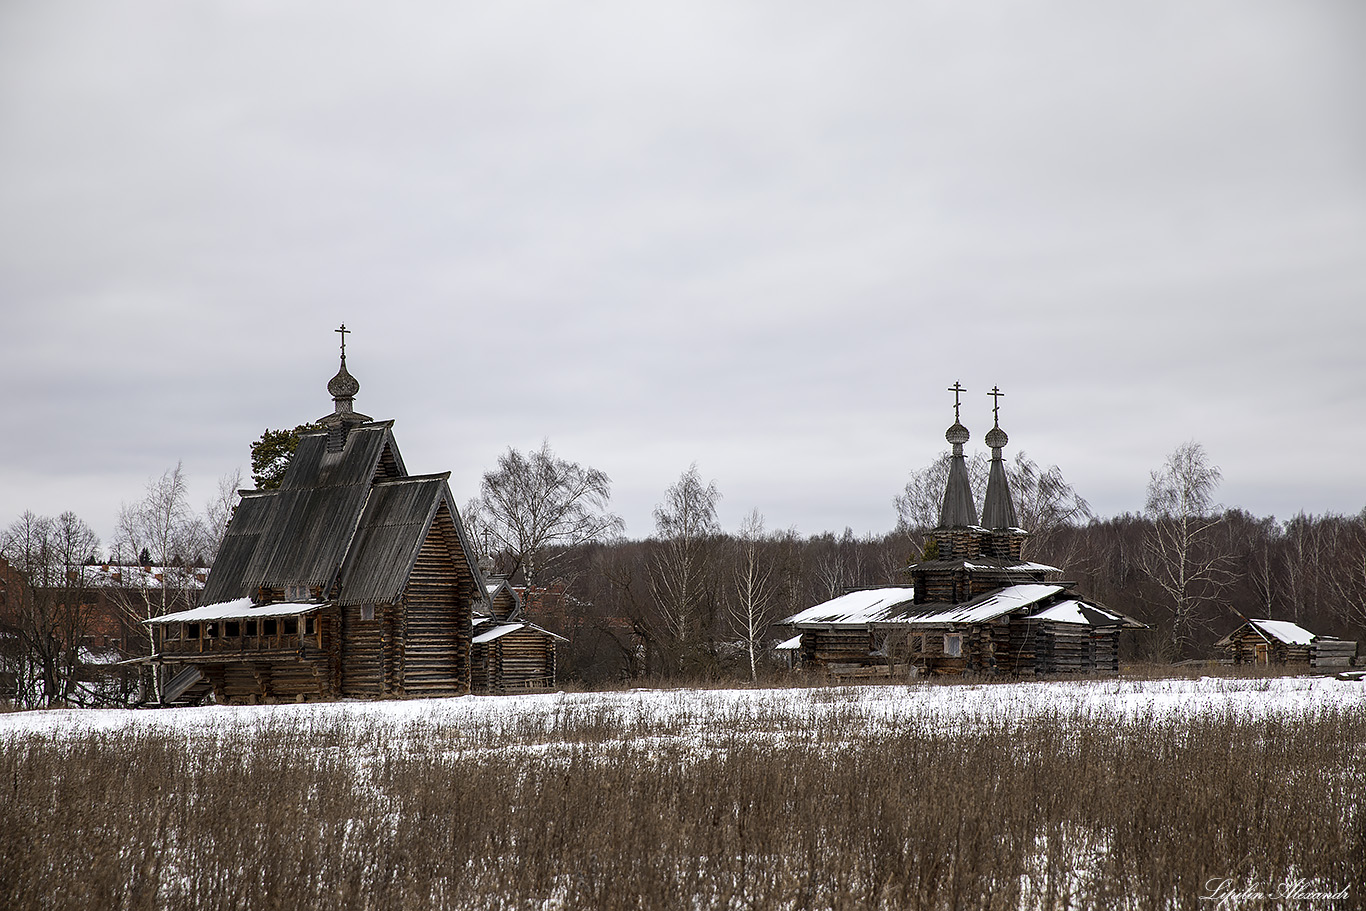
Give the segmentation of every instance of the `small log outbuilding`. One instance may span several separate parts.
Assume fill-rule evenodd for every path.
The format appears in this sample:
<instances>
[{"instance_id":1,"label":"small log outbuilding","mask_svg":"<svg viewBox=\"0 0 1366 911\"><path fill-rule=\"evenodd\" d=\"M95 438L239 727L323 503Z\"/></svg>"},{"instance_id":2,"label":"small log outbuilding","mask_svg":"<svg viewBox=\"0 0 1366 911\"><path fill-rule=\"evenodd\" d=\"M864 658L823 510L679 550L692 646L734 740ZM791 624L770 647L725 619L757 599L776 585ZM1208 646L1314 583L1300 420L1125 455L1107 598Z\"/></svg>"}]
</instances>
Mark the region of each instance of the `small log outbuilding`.
<instances>
[{"instance_id":1,"label":"small log outbuilding","mask_svg":"<svg viewBox=\"0 0 1366 911\"><path fill-rule=\"evenodd\" d=\"M394 438L391 421L374 421L352 409L359 383L347 372L343 347L340 370L328 385L335 411L319 420L323 430L303 436L278 489L244 491L205 585L201 607L147 620L157 634L156 663L165 667L164 703L195 687L209 687L220 702L259 702L453 695L471 690L472 617L486 601L485 584L448 484L448 474L409 475Z\"/></svg>"},{"instance_id":2,"label":"small log outbuilding","mask_svg":"<svg viewBox=\"0 0 1366 911\"><path fill-rule=\"evenodd\" d=\"M1235 665L1300 666L1329 668L1351 666L1356 655L1358 644L1354 641L1321 637L1292 622L1266 619L1250 619L1216 643L1216 647L1228 650Z\"/></svg>"},{"instance_id":3,"label":"small log outbuilding","mask_svg":"<svg viewBox=\"0 0 1366 911\"><path fill-rule=\"evenodd\" d=\"M993 453L982 517L979 524L963 449L970 433L959 421L956 401L954 422L945 435L953 450L938 527L929 536L925 559L906 568L914 584L908 587L883 587L848 593L782 620L800 634L800 664L841 677L898 676L916 673L959 674L967 672L1036 675L1117 671L1120 633L1144 625L1073 593L1058 568L1022 559L1026 530L1019 528L1001 453L1008 440L998 421L985 438Z\"/></svg>"},{"instance_id":4,"label":"small log outbuilding","mask_svg":"<svg viewBox=\"0 0 1366 911\"><path fill-rule=\"evenodd\" d=\"M491 576L491 563L481 561L481 567L490 581L486 583L486 611L474 618L472 645L472 688L475 693L497 694L543 691L554 687L556 679L556 645L567 639L524 620L520 595L504 577Z\"/></svg>"}]
</instances>

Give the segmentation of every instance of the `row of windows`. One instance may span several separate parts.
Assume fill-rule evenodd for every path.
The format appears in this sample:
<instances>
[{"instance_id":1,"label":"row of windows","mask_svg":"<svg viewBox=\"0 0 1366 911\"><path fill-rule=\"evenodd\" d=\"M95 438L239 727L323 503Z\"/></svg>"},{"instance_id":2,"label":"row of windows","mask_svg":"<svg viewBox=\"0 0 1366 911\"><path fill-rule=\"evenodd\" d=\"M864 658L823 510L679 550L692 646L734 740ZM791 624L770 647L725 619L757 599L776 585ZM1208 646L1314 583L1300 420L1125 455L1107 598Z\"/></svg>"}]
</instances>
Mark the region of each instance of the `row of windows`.
<instances>
[{"instance_id":1,"label":"row of windows","mask_svg":"<svg viewBox=\"0 0 1366 911\"><path fill-rule=\"evenodd\" d=\"M190 640L209 639L265 636L274 637L279 635L294 636L299 634L300 618L296 617L219 621L200 623L167 624L164 638L169 641L184 639ZM313 635L316 631L316 619L312 617L303 618L303 630L305 635Z\"/></svg>"}]
</instances>

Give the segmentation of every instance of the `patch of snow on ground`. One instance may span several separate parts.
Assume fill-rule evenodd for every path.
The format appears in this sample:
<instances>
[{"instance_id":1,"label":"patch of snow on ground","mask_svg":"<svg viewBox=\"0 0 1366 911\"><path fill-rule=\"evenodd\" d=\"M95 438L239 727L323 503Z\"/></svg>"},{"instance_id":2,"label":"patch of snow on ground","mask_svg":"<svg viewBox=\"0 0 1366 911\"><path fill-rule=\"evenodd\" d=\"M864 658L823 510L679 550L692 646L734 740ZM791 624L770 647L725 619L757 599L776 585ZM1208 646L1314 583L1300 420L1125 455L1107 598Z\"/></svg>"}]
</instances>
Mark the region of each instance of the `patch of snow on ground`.
<instances>
[{"instance_id":1,"label":"patch of snow on ground","mask_svg":"<svg viewBox=\"0 0 1366 911\"><path fill-rule=\"evenodd\" d=\"M1366 684L1327 677L1207 678L1194 679L928 684L846 687L712 690L635 690L627 692L577 693L265 706L214 706L159 710L50 710L0 714L0 740L32 733L61 738L96 732L172 732L190 736L277 725L323 727L355 723L391 729L396 736L455 725L515 733L521 741L538 734L550 739L565 719L603 718L618 727L663 730L678 738L711 740L728 730L769 728L776 719L803 719L814 732L830 719L854 717L871 726L917 721L933 729L957 727L977 719L1024 720L1040 714L1062 718L1158 719L1212 713L1249 717L1298 716L1337 707L1366 708Z\"/></svg>"}]
</instances>

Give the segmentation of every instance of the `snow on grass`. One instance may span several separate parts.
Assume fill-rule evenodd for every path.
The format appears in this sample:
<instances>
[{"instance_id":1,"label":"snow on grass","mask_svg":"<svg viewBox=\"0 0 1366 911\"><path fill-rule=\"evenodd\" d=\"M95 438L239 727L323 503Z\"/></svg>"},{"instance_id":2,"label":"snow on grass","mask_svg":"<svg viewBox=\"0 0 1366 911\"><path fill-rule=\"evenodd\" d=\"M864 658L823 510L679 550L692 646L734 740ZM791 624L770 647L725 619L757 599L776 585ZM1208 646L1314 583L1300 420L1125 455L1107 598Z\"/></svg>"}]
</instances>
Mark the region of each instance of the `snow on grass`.
<instances>
[{"instance_id":1,"label":"snow on grass","mask_svg":"<svg viewBox=\"0 0 1366 911\"><path fill-rule=\"evenodd\" d=\"M1243 717L1300 716L1331 709L1366 707L1366 684L1327 677L1205 678L1196 679L1114 680L889 685L879 686L716 690L680 689L642 689L625 692L577 693L264 706L214 706L160 710L51 710L0 714L0 740L33 733L62 739L92 732L169 732L191 737L278 726L309 729L377 726L390 736L420 739L424 732L464 729L480 732L484 744L552 742L570 728L581 741L585 730L601 729L605 739L628 739L636 735L713 742L724 732L792 731L794 721L806 723L798 729L816 732L833 723L845 736L856 735L861 724L869 730L913 724L943 731L979 720L1025 721L1042 715L1062 719L1162 720L1214 713Z\"/></svg>"}]
</instances>

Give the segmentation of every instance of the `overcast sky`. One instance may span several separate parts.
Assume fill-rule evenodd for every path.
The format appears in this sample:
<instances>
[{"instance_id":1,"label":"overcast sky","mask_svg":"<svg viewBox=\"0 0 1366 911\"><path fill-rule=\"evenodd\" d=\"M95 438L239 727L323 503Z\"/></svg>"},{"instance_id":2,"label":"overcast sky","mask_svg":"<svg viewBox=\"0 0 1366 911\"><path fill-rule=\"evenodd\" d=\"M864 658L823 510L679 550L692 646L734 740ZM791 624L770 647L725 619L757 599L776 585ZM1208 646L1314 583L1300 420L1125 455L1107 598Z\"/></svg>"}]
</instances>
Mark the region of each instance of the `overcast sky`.
<instances>
[{"instance_id":1,"label":"overcast sky","mask_svg":"<svg viewBox=\"0 0 1366 911\"><path fill-rule=\"evenodd\" d=\"M411 472L447 471L462 503L503 450L550 443L560 455L607 471L630 536L652 533L651 509L691 462L720 487L726 528L757 507L773 527L882 533L895 524L892 500L912 472L945 451L954 380L968 387L962 418L980 449L997 383L1010 447L1062 472L1103 516L1141 509L1149 473L1182 441L1199 440L1225 475L1218 499L1260 515L1360 511L1366 504L1366 424L1361 403L1366 310L1366 5L1354 0L927 2L262 2L66 3L4 1L0 14L0 527L26 511L79 513L108 542L121 503L139 500L148 479L182 461L200 507L261 432L325 415L343 320L360 412L390 419Z\"/></svg>"}]
</instances>

